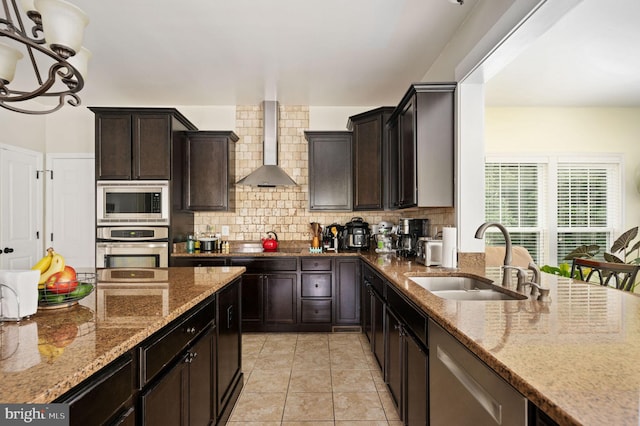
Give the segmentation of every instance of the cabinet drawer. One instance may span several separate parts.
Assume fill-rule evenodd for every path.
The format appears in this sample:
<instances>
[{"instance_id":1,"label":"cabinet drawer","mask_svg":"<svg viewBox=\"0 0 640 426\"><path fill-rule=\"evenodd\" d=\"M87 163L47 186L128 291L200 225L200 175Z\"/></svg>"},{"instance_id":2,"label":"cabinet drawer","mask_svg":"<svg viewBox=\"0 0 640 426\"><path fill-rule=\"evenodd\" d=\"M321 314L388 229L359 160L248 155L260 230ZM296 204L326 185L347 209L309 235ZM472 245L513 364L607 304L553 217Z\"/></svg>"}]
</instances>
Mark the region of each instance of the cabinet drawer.
<instances>
[{"instance_id":1,"label":"cabinet drawer","mask_svg":"<svg viewBox=\"0 0 640 426\"><path fill-rule=\"evenodd\" d=\"M141 378L141 387L145 384L174 359L191 341L211 324L215 317L215 298L211 297L199 308L193 313L188 315L182 320L178 320L176 325L166 330L161 331L156 335L152 336L147 342L142 344L140 348Z\"/></svg>"},{"instance_id":2,"label":"cabinet drawer","mask_svg":"<svg viewBox=\"0 0 640 426\"><path fill-rule=\"evenodd\" d=\"M316 258L301 258L301 270L306 271L331 271L331 259L329 258L320 259Z\"/></svg>"},{"instance_id":3,"label":"cabinet drawer","mask_svg":"<svg viewBox=\"0 0 640 426\"><path fill-rule=\"evenodd\" d=\"M301 293L302 297L331 297L331 274L302 274L302 291Z\"/></svg>"},{"instance_id":4,"label":"cabinet drawer","mask_svg":"<svg viewBox=\"0 0 640 426\"><path fill-rule=\"evenodd\" d=\"M105 423L111 418L125 405L132 395L134 386L134 369L131 355L127 354L114 362L96 377L92 377L86 387L82 386L78 392L68 398L63 398L61 402L68 403L71 424L75 425L100 424Z\"/></svg>"},{"instance_id":5,"label":"cabinet drawer","mask_svg":"<svg viewBox=\"0 0 640 426\"><path fill-rule=\"evenodd\" d=\"M331 322L331 300L302 300L301 311L303 323L327 323Z\"/></svg>"},{"instance_id":6,"label":"cabinet drawer","mask_svg":"<svg viewBox=\"0 0 640 426\"><path fill-rule=\"evenodd\" d=\"M283 271L297 271L297 258L275 258L271 259L250 257L244 258L239 258L233 257L231 260L231 266L245 266L247 270L247 273L255 273Z\"/></svg>"}]
</instances>

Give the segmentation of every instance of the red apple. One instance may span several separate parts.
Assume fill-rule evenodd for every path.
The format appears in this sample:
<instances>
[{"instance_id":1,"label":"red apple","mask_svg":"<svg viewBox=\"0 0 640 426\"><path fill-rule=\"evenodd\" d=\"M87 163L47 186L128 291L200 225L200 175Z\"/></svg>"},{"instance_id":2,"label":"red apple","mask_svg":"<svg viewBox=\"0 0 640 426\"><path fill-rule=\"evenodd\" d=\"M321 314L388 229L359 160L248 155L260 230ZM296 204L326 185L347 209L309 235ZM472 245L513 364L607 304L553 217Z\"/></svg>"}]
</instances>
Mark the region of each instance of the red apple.
<instances>
[{"instance_id":1,"label":"red apple","mask_svg":"<svg viewBox=\"0 0 640 426\"><path fill-rule=\"evenodd\" d=\"M54 274L45 282L45 288L47 292L58 294L65 294L74 290L78 285L76 271L70 266L65 266L64 270Z\"/></svg>"}]
</instances>

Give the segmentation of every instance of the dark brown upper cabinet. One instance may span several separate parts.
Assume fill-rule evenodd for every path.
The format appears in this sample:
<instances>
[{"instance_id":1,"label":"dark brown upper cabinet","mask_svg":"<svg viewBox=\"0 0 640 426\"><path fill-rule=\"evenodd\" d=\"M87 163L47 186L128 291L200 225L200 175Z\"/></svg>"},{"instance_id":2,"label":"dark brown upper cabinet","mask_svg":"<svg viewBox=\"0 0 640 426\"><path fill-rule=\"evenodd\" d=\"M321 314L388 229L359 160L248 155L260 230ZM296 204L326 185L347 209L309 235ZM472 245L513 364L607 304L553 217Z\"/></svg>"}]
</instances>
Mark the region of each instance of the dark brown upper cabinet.
<instances>
[{"instance_id":1,"label":"dark brown upper cabinet","mask_svg":"<svg viewBox=\"0 0 640 426\"><path fill-rule=\"evenodd\" d=\"M414 207L452 207L454 202L454 173L455 83L415 83L409 89L387 122L390 153L387 157L390 183L390 207L400 209Z\"/></svg>"},{"instance_id":2,"label":"dark brown upper cabinet","mask_svg":"<svg viewBox=\"0 0 640 426\"><path fill-rule=\"evenodd\" d=\"M309 144L309 210L314 211L351 211L353 203L352 192L352 132L342 131L306 131L305 136Z\"/></svg>"},{"instance_id":3,"label":"dark brown upper cabinet","mask_svg":"<svg viewBox=\"0 0 640 426\"><path fill-rule=\"evenodd\" d=\"M232 211L235 207L235 186L233 180L235 176L235 143L239 138L233 131L199 131L197 132L187 132L186 136L184 158L185 164L183 169L184 177L183 205L185 209L196 211Z\"/></svg>"},{"instance_id":4,"label":"dark brown upper cabinet","mask_svg":"<svg viewBox=\"0 0 640 426\"><path fill-rule=\"evenodd\" d=\"M96 180L171 180L172 142L175 131L198 130L193 124L175 109L171 108L117 108L93 107L89 109L95 113L95 130Z\"/></svg>"},{"instance_id":5,"label":"dark brown upper cabinet","mask_svg":"<svg viewBox=\"0 0 640 426\"><path fill-rule=\"evenodd\" d=\"M388 175L387 162L384 161L388 135L385 125L394 110L394 107L382 107L350 117L347 126L353 133L352 141L353 163L353 210L381 210L385 208L385 200L388 189L385 184L388 180L383 178Z\"/></svg>"}]
</instances>

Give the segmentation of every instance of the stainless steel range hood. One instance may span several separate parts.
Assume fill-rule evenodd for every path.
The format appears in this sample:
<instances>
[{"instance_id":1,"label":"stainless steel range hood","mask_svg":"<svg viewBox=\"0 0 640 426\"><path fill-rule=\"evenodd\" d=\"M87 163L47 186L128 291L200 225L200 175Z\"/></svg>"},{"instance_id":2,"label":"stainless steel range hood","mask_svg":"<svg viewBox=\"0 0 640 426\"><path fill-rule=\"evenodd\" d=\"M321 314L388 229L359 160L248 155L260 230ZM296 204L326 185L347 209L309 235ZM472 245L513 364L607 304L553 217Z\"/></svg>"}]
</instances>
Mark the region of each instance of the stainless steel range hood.
<instances>
[{"instance_id":1,"label":"stainless steel range hood","mask_svg":"<svg viewBox=\"0 0 640 426\"><path fill-rule=\"evenodd\" d=\"M289 177L285 171L278 166L278 123L279 109L277 101L263 101L263 128L264 132L263 149L263 165L248 175L237 182L238 185L246 185L262 187L271 187L287 185L296 185L296 183Z\"/></svg>"}]
</instances>

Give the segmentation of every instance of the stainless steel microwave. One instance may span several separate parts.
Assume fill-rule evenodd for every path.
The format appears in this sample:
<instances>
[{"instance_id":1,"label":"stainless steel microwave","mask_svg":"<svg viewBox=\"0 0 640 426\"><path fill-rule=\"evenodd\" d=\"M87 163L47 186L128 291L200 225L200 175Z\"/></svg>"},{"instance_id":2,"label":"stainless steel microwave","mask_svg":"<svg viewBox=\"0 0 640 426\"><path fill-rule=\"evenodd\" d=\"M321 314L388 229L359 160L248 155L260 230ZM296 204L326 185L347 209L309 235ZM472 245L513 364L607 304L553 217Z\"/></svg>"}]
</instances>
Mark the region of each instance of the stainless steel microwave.
<instances>
[{"instance_id":1,"label":"stainless steel microwave","mask_svg":"<svg viewBox=\"0 0 640 426\"><path fill-rule=\"evenodd\" d=\"M98 181L96 187L96 210L98 226L151 225L168 226L170 213L169 186L169 181Z\"/></svg>"}]
</instances>

